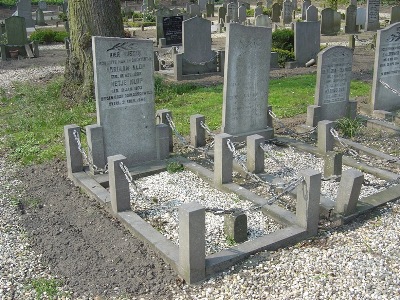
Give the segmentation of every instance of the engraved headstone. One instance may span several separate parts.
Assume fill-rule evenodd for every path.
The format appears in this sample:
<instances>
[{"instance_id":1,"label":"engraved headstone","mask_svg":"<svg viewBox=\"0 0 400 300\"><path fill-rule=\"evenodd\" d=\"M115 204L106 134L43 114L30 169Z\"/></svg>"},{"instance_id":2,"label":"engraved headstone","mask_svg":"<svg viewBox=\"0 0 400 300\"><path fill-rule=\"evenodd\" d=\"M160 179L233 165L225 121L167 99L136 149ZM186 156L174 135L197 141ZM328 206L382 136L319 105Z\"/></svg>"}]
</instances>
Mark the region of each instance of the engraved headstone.
<instances>
[{"instance_id":1,"label":"engraved headstone","mask_svg":"<svg viewBox=\"0 0 400 300\"><path fill-rule=\"evenodd\" d=\"M17 5L17 9L13 16L19 16L25 18L25 24L27 28L30 28L35 26L34 21L32 18L32 9L31 0L18 0Z\"/></svg>"},{"instance_id":2,"label":"engraved headstone","mask_svg":"<svg viewBox=\"0 0 400 300\"><path fill-rule=\"evenodd\" d=\"M301 11L302 19L302 20L306 20L306 13L307 9L311 4L311 0L304 0L302 3Z\"/></svg>"},{"instance_id":3,"label":"engraved headstone","mask_svg":"<svg viewBox=\"0 0 400 300\"><path fill-rule=\"evenodd\" d=\"M274 3L272 6L272 16L271 18L272 22L280 22L280 18L282 7L279 3Z\"/></svg>"},{"instance_id":4,"label":"engraved headstone","mask_svg":"<svg viewBox=\"0 0 400 300\"><path fill-rule=\"evenodd\" d=\"M255 18L255 26L268 27L272 27L272 22L269 16L267 15L260 15Z\"/></svg>"},{"instance_id":5,"label":"engraved headstone","mask_svg":"<svg viewBox=\"0 0 400 300\"><path fill-rule=\"evenodd\" d=\"M321 107L320 116L320 120L327 120L334 121L340 118L348 116L348 107L352 69L353 52L352 49L342 46L333 46L325 49L318 54L317 83L316 82L315 99L314 104Z\"/></svg>"},{"instance_id":6,"label":"engraved headstone","mask_svg":"<svg viewBox=\"0 0 400 300\"><path fill-rule=\"evenodd\" d=\"M390 24L394 24L395 23L400 22L400 6L392 6L390 12Z\"/></svg>"},{"instance_id":7,"label":"engraved headstone","mask_svg":"<svg viewBox=\"0 0 400 300\"><path fill-rule=\"evenodd\" d=\"M282 23L285 24L289 24L292 22L292 18L293 14L292 4L291 0L286 0L283 2L282 17Z\"/></svg>"},{"instance_id":8,"label":"engraved headstone","mask_svg":"<svg viewBox=\"0 0 400 300\"><path fill-rule=\"evenodd\" d=\"M227 13L227 9L223 6L222 6L218 8L218 21L221 22L221 18L224 22L225 18L225 17Z\"/></svg>"},{"instance_id":9,"label":"engraved headstone","mask_svg":"<svg viewBox=\"0 0 400 300\"><path fill-rule=\"evenodd\" d=\"M307 8L306 13L306 21L309 22L314 22L318 21L318 9L313 5L311 5Z\"/></svg>"},{"instance_id":10,"label":"engraved headstone","mask_svg":"<svg viewBox=\"0 0 400 300\"><path fill-rule=\"evenodd\" d=\"M227 27L226 47L224 79L223 98L222 132L237 136L244 136L257 133L266 136L271 133L271 129L268 128L267 123L268 92L272 33L271 28L245 26L238 24L230 23Z\"/></svg>"},{"instance_id":11,"label":"engraved headstone","mask_svg":"<svg viewBox=\"0 0 400 300\"><path fill-rule=\"evenodd\" d=\"M200 63L209 61L214 55L213 51L211 49L211 21L199 17L195 17L190 19L183 22L183 47L184 59L185 59L193 63Z\"/></svg>"},{"instance_id":12,"label":"engraved headstone","mask_svg":"<svg viewBox=\"0 0 400 300\"><path fill-rule=\"evenodd\" d=\"M295 59L299 66L305 66L306 63L312 59L316 59L318 54L320 50L320 24L319 20L314 22L294 22L294 47Z\"/></svg>"},{"instance_id":13,"label":"engraved headstone","mask_svg":"<svg viewBox=\"0 0 400 300\"><path fill-rule=\"evenodd\" d=\"M127 166L130 167L148 161L157 159L155 112L154 92L153 63L153 48L152 41L146 40L103 37L93 37L92 41L95 91L97 116L97 124L102 127L105 157L121 154L127 157Z\"/></svg>"},{"instance_id":14,"label":"engraved headstone","mask_svg":"<svg viewBox=\"0 0 400 300\"><path fill-rule=\"evenodd\" d=\"M356 23L357 27L358 25L360 29L363 29L365 25L366 21L366 9L364 8L357 8Z\"/></svg>"},{"instance_id":15,"label":"engraved headstone","mask_svg":"<svg viewBox=\"0 0 400 300\"><path fill-rule=\"evenodd\" d=\"M227 15L231 23L232 22L238 22L238 5L232 2L227 5Z\"/></svg>"},{"instance_id":16,"label":"engraved headstone","mask_svg":"<svg viewBox=\"0 0 400 300\"><path fill-rule=\"evenodd\" d=\"M155 12L156 18L156 40L157 44L159 43L159 39L162 38L164 38L163 23L163 18L173 16L172 10L167 9L165 8L161 8Z\"/></svg>"},{"instance_id":17,"label":"engraved headstone","mask_svg":"<svg viewBox=\"0 0 400 300\"><path fill-rule=\"evenodd\" d=\"M368 31L375 31L379 29L380 29L379 16L379 14L380 0L367 0L367 4L366 15L367 18L365 24L365 30Z\"/></svg>"},{"instance_id":18,"label":"engraved headstone","mask_svg":"<svg viewBox=\"0 0 400 300\"><path fill-rule=\"evenodd\" d=\"M183 16L172 16L170 17L164 17L163 20L163 28L164 36L166 40L166 45L177 45L182 44L182 28Z\"/></svg>"},{"instance_id":19,"label":"engraved headstone","mask_svg":"<svg viewBox=\"0 0 400 300\"><path fill-rule=\"evenodd\" d=\"M354 5L349 5L346 9L346 13L345 24L346 22L345 29L345 33L348 34L352 34L357 33L356 19L357 11L357 7Z\"/></svg>"},{"instance_id":20,"label":"engraved headstone","mask_svg":"<svg viewBox=\"0 0 400 300\"><path fill-rule=\"evenodd\" d=\"M10 17L5 19L5 27L7 35L7 43L10 45L23 45L28 43L26 27L26 19L22 17L14 16Z\"/></svg>"},{"instance_id":21,"label":"engraved headstone","mask_svg":"<svg viewBox=\"0 0 400 300\"><path fill-rule=\"evenodd\" d=\"M246 8L244 4L242 4L238 9L238 19L239 23L244 23L246 20Z\"/></svg>"},{"instance_id":22,"label":"engraved headstone","mask_svg":"<svg viewBox=\"0 0 400 300\"><path fill-rule=\"evenodd\" d=\"M392 111L400 108L399 96L390 89L394 89L395 91L400 90L399 86L400 78L400 23L396 23L377 31L375 57L373 78L372 91L372 105L373 110L381 110Z\"/></svg>"}]
</instances>

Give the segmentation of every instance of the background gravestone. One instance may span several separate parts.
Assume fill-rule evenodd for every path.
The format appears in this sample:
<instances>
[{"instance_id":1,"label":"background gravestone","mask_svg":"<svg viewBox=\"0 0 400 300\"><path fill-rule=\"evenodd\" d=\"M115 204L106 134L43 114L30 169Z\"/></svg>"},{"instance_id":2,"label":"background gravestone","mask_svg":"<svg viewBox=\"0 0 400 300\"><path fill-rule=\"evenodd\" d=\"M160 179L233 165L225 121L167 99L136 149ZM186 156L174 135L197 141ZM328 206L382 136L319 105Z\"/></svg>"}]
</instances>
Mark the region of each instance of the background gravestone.
<instances>
[{"instance_id":1,"label":"background gravestone","mask_svg":"<svg viewBox=\"0 0 400 300\"><path fill-rule=\"evenodd\" d=\"M348 116L348 108L352 69L353 51L349 48L341 46L333 46L325 49L318 54L317 79L314 104L320 106L320 120L329 120L334 121L340 118Z\"/></svg>"},{"instance_id":2,"label":"background gravestone","mask_svg":"<svg viewBox=\"0 0 400 300\"><path fill-rule=\"evenodd\" d=\"M269 16L267 15L260 15L255 18L255 26L268 27L272 27L272 22Z\"/></svg>"},{"instance_id":3,"label":"background gravestone","mask_svg":"<svg viewBox=\"0 0 400 300\"><path fill-rule=\"evenodd\" d=\"M198 4L191 4L189 7L189 16L192 17L199 16L199 17L201 16L201 12L200 7Z\"/></svg>"},{"instance_id":4,"label":"background gravestone","mask_svg":"<svg viewBox=\"0 0 400 300\"><path fill-rule=\"evenodd\" d=\"M44 1L39 1L38 3L38 7L43 11L47 10L47 3Z\"/></svg>"},{"instance_id":5,"label":"background gravestone","mask_svg":"<svg viewBox=\"0 0 400 300\"><path fill-rule=\"evenodd\" d=\"M280 22L280 18L282 7L279 3L274 3L272 6L272 16L271 18L272 22Z\"/></svg>"},{"instance_id":6,"label":"background gravestone","mask_svg":"<svg viewBox=\"0 0 400 300\"><path fill-rule=\"evenodd\" d=\"M292 18L293 14L292 4L291 0L286 0L283 2L282 17L282 23L285 24L289 24L292 22Z\"/></svg>"},{"instance_id":7,"label":"background gravestone","mask_svg":"<svg viewBox=\"0 0 400 300\"><path fill-rule=\"evenodd\" d=\"M395 23L377 32L377 33L374 68L372 88L372 110L383 110L390 111L400 108L400 97L384 86L384 84L399 91L400 73L400 23Z\"/></svg>"},{"instance_id":8,"label":"background gravestone","mask_svg":"<svg viewBox=\"0 0 400 300\"><path fill-rule=\"evenodd\" d=\"M34 25L34 21L32 18L32 9L31 0L18 0L17 5L17 9L13 16L17 16L25 18L25 24L27 28L30 28L36 26Z\"/></svg>"},{"instance_id":9,"label":"background gravestone","mask_svg":"<svg viewBox=\"0 0 400 300\"><path fill-rule=\"evenodd\" d=\"M5 19L5 27L7 35L7 43L10 45L24 45L28 43L26 28L26 19L22 17L14 16Z\"/></svg>"},{"instance_id":10,"label":"background gravestone","mask_svg":"<svg viewBox=\"0 0 400 300\"><path fill-rule=\"evenodd\" d=\"M309 22L314 22L318 21L318 10L314 5L310 5L307 9L306 14L306 21Z\"/></svg>"},{"instance_id":11,"label":"background gravestone","mask_svg":"<svg viewBox=\"0 0 400 300\"><path fill-rule=\"evenodd\" d=\"M311 1L310 0L306 0L302 2L301 12L302 18L302 20L306 20L306 12L307 8L311 5Z\"/></svg>"},{"instance_id":12,"label":"background gravestone","mask_svg":"<svg viewBox=\"0 0 400 300\"><path fill-rule=\"evenodd\" d=\"M345 33L348 34L353 34L358 32L356 24L357 8L355 5L350 5L346 8L345 29Z\"/></svg>"},{"instance_id":13,"label":"background gravestone","mask_svg":"<svg viewBox=\"0 0 400 300\"><path fill-rule=\"evenodd\" d=\"M201 12L206 10L206 8L207 0L198 0L198 3L197 3L199 6Z\"/></svg>"},{"instance_id":14,"label":"background gravestone","mask_svg":"<svg viewBox=\"0 0 400 300\"><path fill-rule=\"evenodd\" d=\"M332 35L336 33L334 29L334 26L335 12L333 9L329 8L326 8L321 11L321 34L330 35Z\"/></svg>"},{"instance_id":15,"label":"background gravestone","mask_svg":"<svg viewBox=\"0 0 400 300\"><path fill-rule=\"evenodd\" d=\"M360 29L363 29L365 27L366 19L366 9L364 8L357 8L356 23L357 27L358 25Z\"/></svg>"},{"instance_id":16,"label":"background gravestone","mask_svg":"<svg viewBox=\"0 0 400 300\"><path fill-rule=\"evenodd\" d=\"M102 127L104 144L105 157L121 154L127 157L127 166L130 167L148 161L157 160L154 93L153 60L154 55L152 41L146 40L103 37L93 37L92 41L95 91L97 116L97 124Z\"/></svg>"},{"instance_id":17,"label":"background gravestone","mask_svg":"<svg viewBox=\"0 0 400 300\"><path fill-rule=\"evenodd\" d=\"M380 0L367 0L366 18L365 29L367 31L376 31L376 30L380 29L379 16L379 12Z\"/></svg>"},{"instance_id":18,"label":"background gravestone","mask_svg":"<svg viewBox=\"0 0 400 300\"><path fill-rule=\"evenodd\" d=\"M254 17L256 18L258 16L263 14L263 10L262 6L257 6L254 10Z\"/></svg>"},{"instance_id":19,"label":"background gravestone","mask_svg":"<svg viewBox=\"0 0 400 300\"><path fill-rule=\"evenodd\" d=\"M390 19L390 24L394 24L395 23L400 22L400 6L393 6L392 8L391 6Z\"/></svg>"},{"instance_id":20,"label":"background gravestone","mask_svg":"<svg viewBox=\"0 0 400 300\"><path fill-rule=\"evenodd\" d=\"M200 63L208 61L214 56L214 52L211 49L211 21L199 17L195 17L184 21L183 26L183 47L184 59L194 63Z\"/></svg>"},{"instance_id":21,"label":"background gravestone","mask_svg":"<svg viewBox=\"0 0 400 300\"><path fill-rule=\"evenodd\" d=\"M272 33L272 28L244 26L239 24L230 23L227 27L226 48L224 77L223 98L222 132L237 136L241 136L258 133L264 136L268 135L272 130L267 128L267 115L270 62Z\"/></svg>"},{"instance_id":22,"label":"background gravestone","mask_svg":"<svg viewBox=\"0 0 400 300\"><path fill-rule=\"evenodd\" d=\"M297 10L298 9L297 0L292 0L292 8L293 10Z\"/></svg>"},{"instance_id":23,"label":"background gravestone","mask_svg":"<svg viewBox=\"0 0 400 300\"><path fill-rule=\"evenodd\" d=\"M230 22L238 22L238 5L232 2L227 5L227 14L229 18Z\"/></svg>"},{"instance_id":24,"label":"background gravestone","mask_svg":"<svg viewBox=\"0 0 400 300\"><path fill-rule=\"evenodd\" d=\"M222 6L218 8L218 21L220 24L222 18L223 23L225 21L225 17L227 13L227 9L223 6Z\"/></svg>"},{"instance_id":25,"label":"background gravestone","mask_svg":"<svg viewBox=\"0 0 400 300\"><path fill-rule=\"evenodd\" d=\"M207 17L214 17L214 4L212 3L207 3L206 6L206 13Z\"/></svg>"},{"instance_id":26,"label":"background gravestone","mask_svg":"<svg viewBox=\"0 0 400 300\"><path fill-rule=\"evenodd\" d=\"M336 11L334 11L333 22L333 28L334 34L336 34L340 32L341 28L341 13L340 13Z\"/></svg>"},{"instance_id":27,"label":"background gravestone","mask_svg":"<svg viewBox=\"0 0 400 300\"><path fill-rule=\"evenodd\" d=\"M295 59L299 66L304 66L308 61L312 59L316 59L318 54L320 50L320 21L314 22L294 22L294 45Z\"/></svg>"},{"instance_id":28,"label":"background gravestone","mask_svg":"<svg viewBox=\"0 0 400 300\"><path fill-rule=\"evenodd\" d=\"M36 15L36 25L42 26L46 25L44 17L43 9L42 11L40 8L38 8L35 13Z\"/></svg>"},{"instance_id":29,"label":"background gravestone","mask_svg":"<svg viewBox=\"0 0 400 300\"><path fill-rule=\"evenodd\" d=\"M183 16L172 16L170 17L164 17L163 20L163 28L164 36L166 40L166 45L178 45L182 44L182 28Z\"/></svg>"},{"instance_id":30,"label":"background gravestone","mask_svg":"<svg viewBox=\"0 0 400 300\"><path fill-rule=\"evenodd\" d=\"M238 9L238 19L239 23L244 23L246 20L246 9L245 5L242 4Z\"/></svg>"},{"instance_id":31,"label":"background gravestone","mask_svg":"<svg viewBox=\"0 0 400 300\"><path fill-rule=\"evenodd\" d=\"M160 9L155 12L156 18L156 42L158 45L160 37L161 38L164 38L163 23L163 18L173 16L172 10L166 9L167 8L164 8Z\"/></svg>"}]
</instances>

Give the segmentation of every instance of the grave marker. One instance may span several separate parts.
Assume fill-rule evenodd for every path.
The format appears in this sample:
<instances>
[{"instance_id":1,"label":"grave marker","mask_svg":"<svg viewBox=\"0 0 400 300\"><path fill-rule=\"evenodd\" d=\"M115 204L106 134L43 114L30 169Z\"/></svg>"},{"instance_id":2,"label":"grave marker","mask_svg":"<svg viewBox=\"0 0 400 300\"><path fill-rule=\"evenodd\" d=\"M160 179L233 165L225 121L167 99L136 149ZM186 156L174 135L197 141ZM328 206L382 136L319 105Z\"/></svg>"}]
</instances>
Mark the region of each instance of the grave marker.
<instances>
[{"instance_id":1,"label":"grave marker","mask_svg":"<svg viewBox=\"0 0 400 300\"><path fill-rule=\"evenodd\" d=\"M244 23L246 20L246 8L244 4L242 4L238 9L238 19L239 23Z\"/></svg>"},{"instance_id":2,"label":"grave marker","mask_svg":"<svg viewBox=\"0 0 400 300\"><path fill-rule=\"evenodd\" d=\"M197 3L199 6L201 12L206 10L206 8L207 0L198 0L198 3Z\"/></svg>"},{"instance_id":3,"label":"grave marker","mask_svg":"<svg viewBox=\"0 0 400 300\"><path fill-rule=\"evenodd\" d=\"M22 17L17 16L13 16L6 19L5 20L5 27L7 34L7 41L9 45L24 45L28 43L26 28L26 19Z\"/></svg>"},{"instance_id":4,"label":"grave marker","mask_svg":"<svg viewBox=\"0 0 400 300\"><path fill-rule=\"evenodd\" d=\"M295 32L294 41L294 45L295 59L299 66L305 66L306 63L312 59L316 59L317 56L320 50L320 30L321 26L319 21L315 22L294 22L294 34Z\"/></svg>"},{"instance_id":5,"label":"grave marker","mask_svg":"<svg viewBox=\"0 0 400 300\"><path fill-rule=\"evenodd\" d=\"M44 1L39 1L38 3L38 7L43 11L47 10L47 3Z\"/></svg>"},{"instance_id":6,"label":"grave marker","mask_svg":"<svg viewBox=\"0 0 400 300\"><path fill-rule=\"evenodd\" d=\"M230 23L231 22L238 22L238 5L232 2L227 5L227 15Z\"/></svg>"},{"instance_id":7,"label":"grave marker","mask_svg":"<svg viewBox=\"0 0 400 300\"><path fill-rule=\"evenodd\" d=\"M390 17L390 24L394 24L395 23L400 22L400 6L393 6L392 8L391 6Z\"/></svg>"},{"instance_id":8,"label":"grave marker","mask_svg":"<svg viewBox=\"0 0 400 300\"><path fill-rule=\"evenodd\" d=\"M191 4L189 7L189 16L192 17L198 16L201 17L201 13L200 6L197 4Z\"/></svg>"},{"instance_id":9,"label":"grave marker","mask_svg":"<svg viewBox=\"0 0 400 300\"><path fill-rule=\"evenodd\" d=\"M218 22L221 22L221 18L224 22L225 18L225 17L227 13L227 9L223 6L222 6L218 8Z\"/></svg>"},{"instance_id":10,"label":"grave marker","mask_svg":"<svg viewBox=\"0 0 400 300\"><path fill-rule=\"evenodd\" d=\"M262 6L257 6L254 10L254 17L256 18L258 16L263 14L263 10Z\"/></svg>"},{"instance_id":11,"label":"grave marker","mask_svg":"<svg viewBox=\"0 0 400 300\"><path fill-rule=\"evenodd\" d=\"M311 5L311 1L310 0L306 0L302 2L301 12L302 16L302 20L306 20L306 12L307 8Z\"/></svg>"},{"instance_id":12,"label":"grave marker","mask_svg":"<svg viewBox=\"0 0 400 300\"><path fill-rule=\"evenodd\" d=\"M267 15L260 15L255 18L255 26L267 27L271 27L272 26L272 22L269 16Z\"/></svg>"},{"instance_id":13,"label":"grave marker","mask_svg":"<svg viewBox=\"0 0 400 300\"><path fill-rule=\"evenodd\" d=\"M363 29L365 27L366 19L366 9L364 8L357 8L356 23L357 27L358 25L360 29Z\"/></svg>"},{"instance_id":14,"label":"grave marker","mask_svg":"<svg viewBox=\"0 0 400 300\"><path fill-rule=\"evenodd\" d=\"M330 8L326 8L321 11L321 34L330 35L332 35L336 33L335 29L334 28L335 16L335 12L334 10Z\"/></svg>"},{"instance_id":15,"label":"grave marker","mask_svg":"<svg viewBox=\"0 0 400 300\"><path fill-rule=\"evenodd\" d=\"M282 23L285 24L290 24L292 21L292 15L293 13L292 4L291 0L286 0L283 2L282 19Z\"/></svg>"},{"instance_id":16,"label":"grave marker","mask_svg":"<svg viewBox=\"0 0 400 300\"><path fill-rule=\"evenodd\" d=\"M178 45L182 44L182 28L183 16L172 16L170 17L164 17L163 20L163 28L164 36L166 40L166 45Z\"/></svg>"},{"instance_id":17,"label":"grave marker","mask_svg":"<svg viewBox=\"0 0 400 300\"><path fill-rule=\"evenodd\" d=\"M44 15L43 11L39 8L38 8L35 13L36 15L36 25L37 25L41 26L46 25L44 17Z\"/></svg>"},{"instance_id":18,"label":"grave marker","mask_svg":"<svg viewBox=\"0 0 400 300\"><path fill-rule=\"evenodd\" d=\"M380 0L367 0L367 4L366 15L367 18L365 24L365 30L368 31L375 31L379 29L380 29L379 16L379 12Z\"/></svg>"},{"instance_id":19,"label":"grave marker","mask_svg":"<svg viewBox=\"0 0 400 300\"><path fill-rule=\"evenodd\" d=\"M34 25L34 21L32 18L32 9L31 0L18 0L17 4L16 2L17 8L17 9L13 16L17 16L25 18L25 24L27 28L30 28L36 26Z\"/></svg>"},{"instance_id":20,"label":"grave marker","mask_svg":"<svg viewBox=\"0 0 400 300\"><path fill-rule=\"evenodd\" d=\"M274 3L272 6L272 16L271 18L272 22L280 22L280 18L282 7L279 3Z\"/></svg>"},{"instance_id":21,"label":"grave marker","mask_svg":"<svg viewBox=\"0 0 400 300\"><path fill-rule=\"evenodd\" d=\"M346 21L345 29L345 33L348 34L353 34L358 32L356 24L357 8L355 5L349 5L346 9L346 14L345 23Z\"/></svg>"},{"instance_id":22,"label":"grave marker","mask_svg":"<svg viewBox=\"0 0 400 300\"><path fill-rule=\"evenodd\" d=\"M318 21L318 9L313 5L311 5L307 8L306 13L306 21L309 22L314 22Z\"/></svg>"},{"instance_id":23,"label":"grave marker","mask_svg":"<svg viewBox=\"0 0 400 300\"><path fill-rule=\"evenodd\" d=\"M156 127L155 122L154 83L153 72L154 64L153 59L154 55L152 41L146 40L104 37L93 37L92 41L93 55L95 92L97 116L97 124L102 127L103 133L105 157L121 154L126 157L126 165L130 167L148 161L157 159Z\"/></svg>"}]
</instances>

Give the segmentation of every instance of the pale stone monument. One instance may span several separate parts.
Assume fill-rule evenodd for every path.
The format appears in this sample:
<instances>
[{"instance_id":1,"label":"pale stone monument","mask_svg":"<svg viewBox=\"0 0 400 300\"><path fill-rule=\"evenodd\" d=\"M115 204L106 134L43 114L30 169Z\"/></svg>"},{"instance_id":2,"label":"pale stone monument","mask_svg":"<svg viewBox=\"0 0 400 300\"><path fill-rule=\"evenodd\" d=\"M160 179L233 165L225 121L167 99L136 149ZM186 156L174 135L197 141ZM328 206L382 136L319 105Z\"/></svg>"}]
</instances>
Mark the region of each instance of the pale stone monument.
<instances>
[{"instance_id":1,"label":"pale stone monument","mask_svg":"<svg viewBox=\"0 0 400 300\"><path fill-rule=\"evenodd\" d=\"M272 22L269 16L267 15L260 15L255 18L255 26L268 27L272 27Z\"/></svg>"},{"instance_id":2,"label":"pale stone monument","mask_svg":"<svg viewBox=\"0 0 400 300\"><path fill-rule=\"evenodd\" d=\"M294 34L295 32L294 41L294 46L295 60L299 66L305 66L306 63L312 59L316 59L318 54L320 50L320 24L319 20L314 22L294 22Z\"/></svg>"}]
</instances>

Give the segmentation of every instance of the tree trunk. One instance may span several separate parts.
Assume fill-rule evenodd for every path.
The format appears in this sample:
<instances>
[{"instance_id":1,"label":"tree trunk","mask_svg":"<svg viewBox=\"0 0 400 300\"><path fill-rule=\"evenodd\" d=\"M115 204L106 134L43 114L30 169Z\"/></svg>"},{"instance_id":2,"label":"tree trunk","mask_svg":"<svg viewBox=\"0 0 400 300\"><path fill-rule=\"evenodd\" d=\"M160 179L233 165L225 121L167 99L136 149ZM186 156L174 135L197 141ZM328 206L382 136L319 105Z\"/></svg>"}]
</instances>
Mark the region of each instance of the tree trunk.
<instances>
[{"instance_id":1,"label":"tree trunk","mask_svg":"<svg viewBox=\"0 0 400 300\"><path fill-rule=\"evenodd\" d=\"M119 0L69 0L68 5L68 15L70 35L70 53L67 59L65 74L65 81L63 89L63 95L78 101L93 99L94 95L92 45L91 36L124 37L124 32L120 2Z\"/></svg>"}]
</instances>

